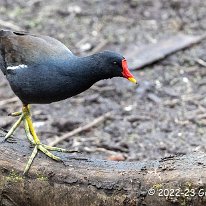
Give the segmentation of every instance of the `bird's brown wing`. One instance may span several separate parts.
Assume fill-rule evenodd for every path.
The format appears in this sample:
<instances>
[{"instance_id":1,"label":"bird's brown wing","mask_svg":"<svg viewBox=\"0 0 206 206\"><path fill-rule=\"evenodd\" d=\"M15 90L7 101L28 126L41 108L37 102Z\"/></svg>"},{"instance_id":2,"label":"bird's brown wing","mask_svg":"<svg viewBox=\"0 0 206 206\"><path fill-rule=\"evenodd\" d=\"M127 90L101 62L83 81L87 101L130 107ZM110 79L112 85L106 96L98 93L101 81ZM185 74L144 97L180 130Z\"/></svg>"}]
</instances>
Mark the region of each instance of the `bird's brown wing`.
<instances>
[{"instance_id":1,"label":"bird's brown wing","mask_svg":"<svg viewBox=\"0 0 206 206\"><path fill-rule=\"evenodd\" d=\"M52 60L61 59L67 59L71 56L73 56L72 52L63 44L59 41L53 38L48 36L34 35L24 32L17 32L1 30L0 33L0 67L5 75L8 67L22 65L30 65L38 63L38 64L47 61L48 59Z\"/></svg>"}]
</instances>

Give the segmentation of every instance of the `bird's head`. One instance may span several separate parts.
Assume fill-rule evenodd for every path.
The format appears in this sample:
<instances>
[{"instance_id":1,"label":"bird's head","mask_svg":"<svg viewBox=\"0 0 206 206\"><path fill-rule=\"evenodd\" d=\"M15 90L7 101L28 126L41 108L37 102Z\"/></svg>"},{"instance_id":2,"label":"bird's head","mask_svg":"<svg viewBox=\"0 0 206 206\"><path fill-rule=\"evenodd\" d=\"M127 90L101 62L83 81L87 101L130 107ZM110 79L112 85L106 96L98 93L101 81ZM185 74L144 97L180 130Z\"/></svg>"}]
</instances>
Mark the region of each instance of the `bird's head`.
<instances>
[{"instance_id":1,"label":"bird's head","mask_svg":"<svg viewBox=\"0 0 206 206\"><path fill-rule=\"evenodd\" d=\"M109 51L103 51L105 52L101 52L101 54L104 60L102 61L106 62L106 65L104 65L104 70L111 74L111 77L123 77L127 79L132 82L137 84L137 82L135 78L131 73L129 70L127 62L125 58L121 55L115 52Z\"/></svg>"}]
</instances>

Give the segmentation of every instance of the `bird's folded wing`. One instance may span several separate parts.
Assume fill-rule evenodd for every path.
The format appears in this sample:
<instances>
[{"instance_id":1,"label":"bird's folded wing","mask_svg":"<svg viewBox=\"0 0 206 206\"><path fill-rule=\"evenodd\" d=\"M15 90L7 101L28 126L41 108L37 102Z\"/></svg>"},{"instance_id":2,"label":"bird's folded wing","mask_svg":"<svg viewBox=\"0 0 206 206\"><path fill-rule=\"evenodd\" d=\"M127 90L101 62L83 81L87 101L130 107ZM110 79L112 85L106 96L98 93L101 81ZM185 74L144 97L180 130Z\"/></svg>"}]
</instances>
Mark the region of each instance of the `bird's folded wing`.
<instances>
[{"instance_id":1,"label":"bird's folded wing","mask_svg":"<svg viewBox=\"0 0 206 206\"><path fill-rule=\"evenodd\" d=\"M0 68L5 75L8 68L16 67L20 65L30 65L43 63L49 61L47 60L53 61L57 61L61 59L67 59L73 56L72 52L63 44L59 41L53 38L46 36L34 35L24 32L17 32L1 30L0 33Z\"/></svg>"}]
</instances>

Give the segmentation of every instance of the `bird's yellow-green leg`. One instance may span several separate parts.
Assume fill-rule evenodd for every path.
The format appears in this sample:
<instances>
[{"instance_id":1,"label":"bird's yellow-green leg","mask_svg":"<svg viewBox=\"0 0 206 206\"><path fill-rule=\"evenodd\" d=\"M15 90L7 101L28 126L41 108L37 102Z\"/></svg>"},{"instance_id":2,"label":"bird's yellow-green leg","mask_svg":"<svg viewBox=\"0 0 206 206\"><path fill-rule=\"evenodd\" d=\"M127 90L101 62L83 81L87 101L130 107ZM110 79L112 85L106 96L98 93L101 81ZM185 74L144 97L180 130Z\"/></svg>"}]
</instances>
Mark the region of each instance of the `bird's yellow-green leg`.
<instances>
[{"instance_id":1,"label":"bird's yellow-green leg","mask_svg":"<svg viewBox=\"0 0 206 206\"><path fill-rule=\"evenodd\" d=\"M38 152L38 150L42 151L45 154L51 158L57 161L61 161L62 160L58 157L52 154L49 150L53 151L66 152L72 152L67 150L55 147L53 147L42 144L41 143L37 135L33 126L32 119L31 120L30 110L28 106L24 106L23 109L24 119L25 117L24 123L25 131L28 138L30 142L34 145L35 145L34 149L25 168L24 173L24 174L27 173L35 157Z\"/></svg>"},{"instance_id":2,"label":"bird's yellow-green leg","mask_svg":"<svg viewBox=\"0 0 206 206\"><path fill-rule=\"evenodd\" d=\"M62 148L49 146L44 144L41 144L44 148L51 151L56 151L61 152L72 153L77 152L79 151L73 150L67 150ZM28 124L25 118L24 121L24 128L28 139L34 146L35 144L33 138L33 137L30 132Z\"/></svg>"},{"instance_id":3,"label":"bird's yellow-green leg","mask_svg":"<svg viewBox=\"0 0 206 206\"><path fill-rule=\"evenodd\" d=\"M19 126L22 121L24 118L24 114L21 114L21 115L17 121L8 132L5 137L4 140L7 140L10 136L11 138L11 136Z\"/></svg>"},{"instance_id":4,"label":"bird's yellow-green leg","mask_svg":"<svg viewBox=\"0 0 206 206\"><path fill-rule=\"evenodd\" d=\"M34 159L37 154L38 150L38 146L37 144L34 148L34 149L28 161L24 170L23 174L26 174L31 166Z\"/></svg>"},{"instance_id":5,"label":"bird's yellow-green leg","mask_svg":"<svg viewBox=\"0 0 206 206\"><path fill-rule=\"evenodd\" d=\"M77 152L79 151L73 150L67 150L62 148L50 146L48 145L42 144L43 147L48 150L53 151L63 152L68 153L72 153Z\"/></svg>"},{"instance_id":6,"label":"bird's yellow-green leg","mask_svg":"<svg viewBox=\"0 0 206 206\"><path fill-rule=\"evenodd\" d=\"M33 146L35 144L32 136L30 132L28 124L25 118L24 120L24 127L26 135L28 139L31 143Z\"/></svg>"},{"instance_id":7,"label":"bird's yellow-green leg","mask_svg":"<svg viewBox=\"0 0 206 206\"><path fill-rule=\"evenodd\" d=\"M14 117L22 115L22 112L14 112L7 115L9 116L13 116Z\"/></svg>"},{"instance_id":8,"label":"bird's yellow-green leg","mask_svg":"<svg viewBox=\"0 0 206 206\"><path fill-rule=\"evenodd\" d=\"M14 124L5 137L5 140L9 138L14 132L23 120L24 124L24 127L26 135L28 139L34 147L33 151L26 165L24 172L24 174L27 173L32 164L33 161L38 152L38 150L42 151L45 154L51 158L57 161L61 161L61 159L50 152L49 151L68 152L70 153L75 152L79 152L77 151L71 151L64 149L56 147L49 146L41 143L34 129L31 117L29 105L24 105L22 111L23 112L15 112L10 114L10 116L20 116L17 122Z\"/></svg>"}]
</instances>

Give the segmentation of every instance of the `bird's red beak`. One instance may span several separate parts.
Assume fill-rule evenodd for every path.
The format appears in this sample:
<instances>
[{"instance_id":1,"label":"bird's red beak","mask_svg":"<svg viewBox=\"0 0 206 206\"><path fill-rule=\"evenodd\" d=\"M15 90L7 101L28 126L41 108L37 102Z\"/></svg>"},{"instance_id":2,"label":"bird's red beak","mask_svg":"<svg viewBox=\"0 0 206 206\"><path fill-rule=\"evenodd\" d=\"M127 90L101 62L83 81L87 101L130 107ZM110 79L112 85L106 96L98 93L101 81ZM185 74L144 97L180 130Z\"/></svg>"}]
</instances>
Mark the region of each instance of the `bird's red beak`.
<instances>
[{"instance_id":1,"label":"bird's red beak","mask_svg":"<svg viewBox=\"0 0 206 206\"><path fill-rule=\"evenodd\" d=\"M137 84L137 81L136 80L129 70L128 67L126 59L123 59L122 62L122 70L123 68L122 73L123 77L127 78L128 80L132 82Z\"/></svg>"}]
</instances>

